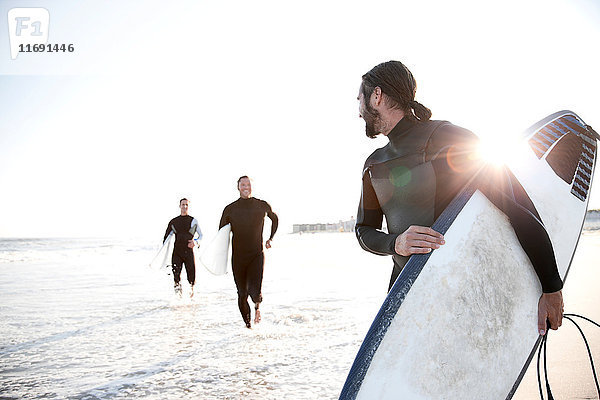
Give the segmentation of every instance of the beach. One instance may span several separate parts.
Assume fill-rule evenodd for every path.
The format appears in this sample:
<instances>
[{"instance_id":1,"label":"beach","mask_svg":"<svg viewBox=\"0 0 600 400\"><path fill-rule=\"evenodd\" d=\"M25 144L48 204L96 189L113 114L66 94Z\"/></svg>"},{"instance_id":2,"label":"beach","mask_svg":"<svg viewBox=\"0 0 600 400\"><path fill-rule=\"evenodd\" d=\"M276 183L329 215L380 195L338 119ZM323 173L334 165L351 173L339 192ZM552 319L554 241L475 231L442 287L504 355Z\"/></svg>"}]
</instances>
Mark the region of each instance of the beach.
<instances>
[{"instance_id":1,"label":"beach","mask_svg":"<svg viewBox=\"0 0 600 400\"><path fill-rule=\"evenodd\" d=\"M317 234L279 234L267 254L263 287L262 322L251 330L245 328L237 308L236 293L231 274L215 277L199 266L195 296L190 300L186 283L182 299L173 294L172 277L164 270L152 270L148 265L158 248L156 241L102 239L0 239L0 399L7 399L247 399L336 399L359 347L386 293L391 266L391 258L375 256L360 249L352 233L321 233ZM555 396L562 399L593 398L596 393L585 349L576 329L566 322L559 332L551 332L548 343L549 377ZM566 312L579 313L600 322L597 257L600 246L600 232L586 231L582 236L564 290ZM535 371L530 368L514 398L519 399L539 398ZM600 349L600 330L582 323L595 355Z\"/></svg>"},{"instance_id":2,"label":"beach","mask_svg":"<svg viewBox=\"0 0 600 400\"><path fill-rule=\"evenodd\" d=\"M561 328L557 331L550 331L547 344L548 378L554 397L558 399L592 399L598 397L585 344L578 330L571 322L564 320ZM600 231L583 231L569 272L565 281L563 292L565 308L565 313L579 314L600 323L600 293L597 286L600 281ZM537 376L537 352L513 399L519 400L534 399L540 399ZM600 358L600 329L587 322L574 318L575 322L581 326L590 345L597 372Z\"/></svg>"}]
</instances>

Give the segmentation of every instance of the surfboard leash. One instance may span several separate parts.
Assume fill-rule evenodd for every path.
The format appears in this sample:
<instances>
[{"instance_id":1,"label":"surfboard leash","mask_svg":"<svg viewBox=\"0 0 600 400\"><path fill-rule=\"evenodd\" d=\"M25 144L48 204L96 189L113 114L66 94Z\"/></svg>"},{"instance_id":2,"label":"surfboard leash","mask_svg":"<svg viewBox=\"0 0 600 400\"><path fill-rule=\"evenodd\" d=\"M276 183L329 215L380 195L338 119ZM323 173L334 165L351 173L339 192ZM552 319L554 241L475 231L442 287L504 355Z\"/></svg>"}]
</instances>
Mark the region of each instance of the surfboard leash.
<instances>
[{"instance_id":1,"label":"surfboard leash","mask_svg":"<svg viewBox=\"0 0 600 400\"><path fill-rule=\"evenodd\" d=\"M537 364L537 368L538 386L541 400L544 400L540 370L541 354L543 350L544 356L544 375L546 386L546 391L548 395L548 400L554 400L547 377L546 358L546 354L547 332L541 339L540 346L538 350Z\"/></svg>"},{"instance_id":2,"label":"surfboard leash","mask_svg":"<svg viewBox=\"0 0 600 400\"><path fill-rule=\"evenodd\" d=\"M538 348L537 368L538 386L541 400L544 400L544 397L542 387L542 382L540 368L541 355L543 351L544 377L548 400L554 400L550 387L547 372L547 357L546 353L548 332L542 337L539 349ZM580 318L600 328L600 324L586 317L576 314L564 314L563 317L573 323L580 333L585 344L587 350L594 379L599 398L600 400L600 385L599 385L596 371L590 347L586 337L582 329L576 321L572 318Z\"/></svg>"}]
</instances>

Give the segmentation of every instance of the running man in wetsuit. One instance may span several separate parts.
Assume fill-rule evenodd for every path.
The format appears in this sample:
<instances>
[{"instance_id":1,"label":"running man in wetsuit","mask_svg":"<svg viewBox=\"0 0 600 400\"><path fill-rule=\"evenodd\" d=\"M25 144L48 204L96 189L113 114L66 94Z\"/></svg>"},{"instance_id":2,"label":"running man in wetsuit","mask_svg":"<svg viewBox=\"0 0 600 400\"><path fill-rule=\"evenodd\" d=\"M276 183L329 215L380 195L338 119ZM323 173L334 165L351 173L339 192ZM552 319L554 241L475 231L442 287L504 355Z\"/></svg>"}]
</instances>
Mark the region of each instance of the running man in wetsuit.
<instances>
[{"instance_id":1,"label":"running man in wetsuit","mask_svg":"<svg viewBox=\"0 0 600 400\"><path fill-rule=\"evenodd\" d=\"M197 220L188 214L189 203L188 199L184 198L180 200L180 206L181 214L170 221L167 227L164 237L163 242L166 240L170 233L174 233L175 237L175 242L172 257L172 268L174 280L174 288L176 293L181 295L182 291L180 280L183 265L185 265L187 279L191 287L190 297L194 295L195 273L195 263L193 250L194 246L194 237L197 233L197 241L203 237Z\"/></svg>"},{"instance_id":2,"label":"running man in wetsuit","mask_svg":"<svg viewBox=\"0 0 600 400\"><path fill-rule=\"evenodd\" d=\"M362 180L362 191L356 225L356 235L362 248L376 254L393 256L394 266L390 283L390 289L411 255L427 253L445 244L443 235L429 228L450 202L483 165L476 158L477 137L469 131L445 121L431 121L431 110L415 101L416 83L410 71L399 61L389 61L375 67L363 76L358 96L360 117L365 120L367 137L374 138L381 133L389 139L389 143L371 154L365 163ZM562 281L558 273L551 242L529 197L507 168L493 176L485 170L485 179L478 180L478 189L508 216L520 242L532 262L544 291L538 303L538 331L544 335L547 319L554 330L561 325L563 312ZM386 219L389 233L381 232L383 215Z\"/></svg>"},{"instance_id":3,"label":"running man in wetsuit","mask_svg":"<svg viewBox=\"0 0 600 400\"><path fill-rule=\"evenodd\" d=\"M238 294L238 306L247 328L251 328L251 311L248 301L248 295L255 304L255 313L254 324L259 323L261 319L259 307L263 299L261 291L264 267L263 238L264 217L268 216L271 220L271 235L264 245L267 249L271 248L271 243L278 226L278 217L272 210L270 205L264 201L251 196L251 181L247 176L243 176L238 179L238 187L240 198L225 207L219 225L219 229L227 224L231 224L232 238L232 266L234 278Z\"/></svg>"}]
</instances>

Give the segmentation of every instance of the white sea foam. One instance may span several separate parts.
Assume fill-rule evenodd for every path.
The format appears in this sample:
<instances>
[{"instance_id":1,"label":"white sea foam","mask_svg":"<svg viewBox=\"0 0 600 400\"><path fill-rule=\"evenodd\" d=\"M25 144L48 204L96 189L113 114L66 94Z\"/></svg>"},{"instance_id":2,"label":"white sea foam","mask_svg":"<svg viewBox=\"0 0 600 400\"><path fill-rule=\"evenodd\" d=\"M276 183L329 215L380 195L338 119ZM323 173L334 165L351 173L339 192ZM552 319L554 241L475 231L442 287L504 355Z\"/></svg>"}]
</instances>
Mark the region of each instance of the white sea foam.
<instances>
[{"instance_id":1,"label":"white sea foam","mask_svg":"<svg viewBox=\"0 0 600 400\"><path fill-rule=\"evenodd\" d=\"M152 270L147 266L157 246L153 244L107 240L0 240L0 292L3 300L0 309L0 383L3 398L119 399L132 398L157 399L297 399L336 398L364 335L385 295L391 260L365 253L358 247L352 234L316 234L312 235L281 235L267 253L263 291L262 322L251 330L245 328L237 307L237 298L232 276L214 277L199 267L195 296L190 300L183 272L184 292L180 299L172 293L172 277L165 271Z\"/></svg>"}]
</instances>

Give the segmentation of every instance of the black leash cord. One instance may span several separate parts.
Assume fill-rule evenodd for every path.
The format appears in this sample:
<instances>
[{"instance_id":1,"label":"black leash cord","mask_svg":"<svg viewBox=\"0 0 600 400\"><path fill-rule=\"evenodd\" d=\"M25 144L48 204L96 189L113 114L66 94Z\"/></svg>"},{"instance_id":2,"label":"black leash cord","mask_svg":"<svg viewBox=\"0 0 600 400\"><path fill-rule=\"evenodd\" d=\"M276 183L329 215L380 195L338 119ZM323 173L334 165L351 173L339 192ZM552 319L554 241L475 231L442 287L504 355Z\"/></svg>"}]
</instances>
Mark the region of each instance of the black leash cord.
<instances>
[{"instance_id":1,"label":"black leash cord","mask_svg":"<svg viewBox=\"0 0 600 400\"><path fill-rule=\"evenodd\" d=\"M599 327L600 325L592 321L587 318L574 314L565 314L564 317L570 321L576 326L580 333L585 343L589 358L591 367L597 390L600 399L600 385L599 387L597 376L591 351L589 344L581 328L571 317L578 317L588 321Z\"/></svg>"},{"instance_id":2,"label":"black leash cord","mask_svg":"<svg viewBox=\"0 0 600 400\"><path fill-rule=\"evenodd\" d=\"M546 385L548 400L554 400L550 387L547 374L547 359L546 352L548 336L548 330L545 335L542 337L538 351L537 368L538 386L541 400L544 400L540 371L541 354L543 350L544 373L544 377ZM563 317L573 323L580 333L586 346L595 383L598 394L598 398L600 399L600 388L590 347L586 337L580 326L575 322L573 318L580 318L595 325L595 326L600 328L600 324L599 324L592 320L583 316L576 314L564 314Z\"/></svg>"},{"instance_id":3,"label":"black leash cord","mask_svg":"<svg viewBox=\"0 0 600 400\"><path fill-rule=\"evenodd\" d=\"M539 350L538 348L537 365L537 370L538 386L541 400L544 400L543 392L542 388L540 372L540 368L541 356L542 348L546 340L546 335L544 335L541 340Z\"/></svg>"},{"instance_id":4,"label":"black leash cord","mask_svg":"<svg viewBox=\"0 0 600 400\"><path fill-rule=\"evenodd\" d=\"M540 373L540 365L541 355L543 351L544 367L543 365L544 373L544 377L546 385L546 389L548 396L548 400L554 400L550 387L547 375L547 351L546 353L547 347L547 334L542 337L542 339L538 352L537 368L538 384L540 395L541 400L544 400L543 392Z\"/></svg>"}]
</instances>

